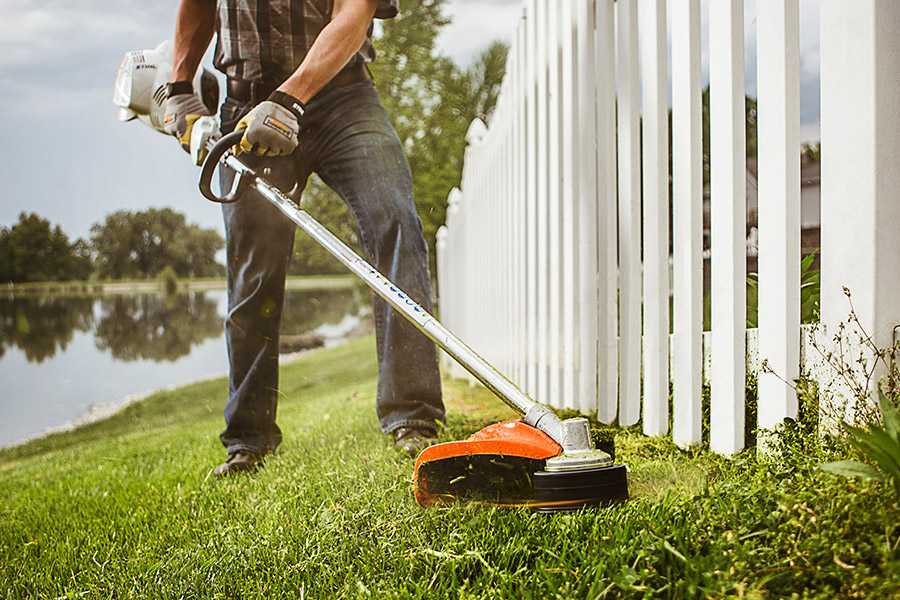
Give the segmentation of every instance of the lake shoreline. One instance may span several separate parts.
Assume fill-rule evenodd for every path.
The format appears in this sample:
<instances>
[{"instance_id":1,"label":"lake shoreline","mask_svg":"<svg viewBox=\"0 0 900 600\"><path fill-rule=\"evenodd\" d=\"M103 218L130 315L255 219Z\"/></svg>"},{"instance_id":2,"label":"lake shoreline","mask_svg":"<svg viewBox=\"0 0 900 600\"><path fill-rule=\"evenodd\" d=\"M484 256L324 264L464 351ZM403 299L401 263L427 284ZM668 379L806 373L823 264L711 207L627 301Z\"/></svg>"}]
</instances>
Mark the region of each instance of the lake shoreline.
<instances>
[{"instance_id":1,"label":"lake shoreline","mask_svg":"<svg viewBox=\"0 0 900 600\"><path fill-rule=\"evenodd\" d=\"M225 289L181 291L168 295L157 292L68 295L64 294L4 296L0 287L0 314L5 328L0 333L0 379L6 382L4 397L0 402L0 420L5 424L0 433L0 449L12 448L107 419L150 395L226 376L228 368L223 324L229 310ZM290 343L280 347L280 362L290 362L318 346L332 347L371 329L371 309L352 276L340 278L290 278L286 287L282 333ZM316 340L316 345L296 343L303 336Z\"/></svg>"},{"instance_id":2,"label":"lake shoreline","mask_svg":"<svg viewBox=\"0 0 900 600\"><path fill-rule=\"evenodd\" d=\"M228 378L228 371L205 375L173 385L164 386L147 391L128 394L119 401L107 402L91 406L87 411L68 424L52 427L43 432L10 445L0 446L0 451L14 450L19 447L56 435L75 432L80 429L97 424L114 417L131 406L144 401L159 394L176 392L180 389ZM279 366L285 366L290 365L312 353L334 348L345 344L358 336L348 336L338 340L329 340L328 344L320 347L303 350L279 356ZM222 402L223 410L225 405L225 398Z\"/></svg>"},{"instance_id":3,"label":"lake shoreline","mask_svg":"<svg viewBox=\"0 0 900 600\"><path fill-rule=\"evenodd\" d=\"M0 284L0 293L8 297L42 295L55 296L88 295L108 295L164 292L164 283L157 279L145 280L99 281L45 282L35 282L16 284L10 283ZM353 275L339 275L289 276L286 281L286 290L318 290L347 289L359 284ZM177 292L194 291L210 291L223 290L227 288L226 278L193 278L177 280Z\"/></svg>"},{"instance_id":4,"label":"lake shoreline","mask_svg":"<svg viewBox=\"0 0 900 600\"><path fill-rule=\"evenodd\" d=\"M86 412L78 416L69 424L51 427L40 433L9 445L0 445L0 451L12 450L30 443L56 435L74 432L79 429L93 425L114 417L131 406L159 394L175 392L183 388L216 381L228 377L228 370L201 376L194 379L172 385L163 386L143 392L138 392L126 395L121 400L91 405ZM326 337L322 346L285 353L279 355L279 367L290 365L311 354L339 347L370 333L361 319L356 318L354 328L337 337ZM224 410L225 398L221 404Z\"/></svg>"}]
</instances>

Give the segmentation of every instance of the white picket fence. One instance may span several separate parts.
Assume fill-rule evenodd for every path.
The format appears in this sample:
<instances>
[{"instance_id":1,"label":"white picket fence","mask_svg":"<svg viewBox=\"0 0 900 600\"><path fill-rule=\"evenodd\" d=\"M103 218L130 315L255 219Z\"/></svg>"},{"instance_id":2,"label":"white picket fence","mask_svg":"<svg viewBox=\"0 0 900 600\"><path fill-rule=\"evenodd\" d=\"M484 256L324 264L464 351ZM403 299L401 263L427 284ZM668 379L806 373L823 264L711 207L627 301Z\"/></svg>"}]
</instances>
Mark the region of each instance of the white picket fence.
<instances>
[{"instance_id":1,"label":"white picket fence","mask_svg":"<svg viewBox=\"0 0 900 600\"><path fill-rule=\"evenodd\" d=\"M744 17L743 0L712 0L708 3L710 88L712 329L703 348L703 199L701 97L701 3L696 0L585 0L527 0L515 33L500 96L489 126L478 119L470 125L461 186L450 193L446 223L437 236L440 311L443 321L536 399L623 425L641 424L646 435L669 434L670 386L673 440L683 447L701 442L701 388L705 373L711 386L710 447L727 455L744 448L744 393L747 369ZM869 302L873 324L900 318L898 300L876 303L888 293L884 259L900 258L900 203L898 175L876 168L896 154L900 119L883 105L897 107L900 42L888 35L900 21L900 11L891 0L822 1L823 246L823 302L824 318L840 319L838 289L851 281ZM799 0L757 0L759 199L759 330L751 333L751 369L756 369L761 355L781 378L793 379L800 371L799 263L800 259ZM797 413L794 391L774 375L759 374L759 424L767 428ZM852 214L834 194L861 179L872 183ZM851 103L871 103L862 132L845 124ZM668 123L670 79L672 120L672 195L670 200ZM839 79L855 71L856 90L840 90ZM845 256L860 242L865 247L862 265ZM673 237L670 253L670 201ZM448 362L453 374L466 374Z\"/></svg>"}]
</instances>

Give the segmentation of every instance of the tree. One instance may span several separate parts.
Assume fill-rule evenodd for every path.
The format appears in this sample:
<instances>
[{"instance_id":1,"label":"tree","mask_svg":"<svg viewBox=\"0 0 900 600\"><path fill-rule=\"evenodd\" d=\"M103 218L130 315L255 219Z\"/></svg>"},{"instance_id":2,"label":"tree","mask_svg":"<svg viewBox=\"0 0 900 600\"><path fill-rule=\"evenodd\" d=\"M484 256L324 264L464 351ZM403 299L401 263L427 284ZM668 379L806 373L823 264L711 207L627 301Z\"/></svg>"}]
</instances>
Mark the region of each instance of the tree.
<instances>
[{"instance_id":1,"label":"tree","mask_svg":"<svg viewBox=\"0 0 900 600\"><path fill-rule=\"evenodd\" d=\"M216 231L187 223L184 215L169 208L158 209L152 208L141 212L117 211L107 216L103 223L95 224L91 230L91 242L98 275L103 278L149 278L157 276L166 266L171 266L180 277L195 277L218 276L224 274L224 267L215 261L215 255L224 245L224 241Z\"/></svg>"},{"instance_id":2,"label":"tree","mask_svg":"<svg viewBox=\"0 0 900 600\"><path fill-rule=\"evenodd\" d=\"M454 65L442 73L438 83L438 99L434 111L425 122L423 132L412 145L418 169L414 169L414 190L426 237L434 259L434 247L436 231L445 221L448 194L453 187L459 184L462 175L467 129L476 117L488 122L496 103L505 70L508 48L504 43L495 42L488 47L468 69L460 69Z\"/></svg>"},{"instance_id":3,"label":"tree","mask_svg":"<svg viewBox=\"0 0 900 600\"><path fill-rule=\"evenodd\" d=\"M72 280L86 277L91 271L90 258L83 255L85 243L80 239L73 244L59 226L52 226L49 221L35 214L22 212L17 223L9 228L0 228L0 281L20 283L25 282L60 280Z\"/></svg>"},{"instance_id":4,"label":"tree","mask_svg":"<svg viewBox=\"0 0 900 600\"><path fill-rule=\"evenodd\" d=\"M71 279L76 280L85 280L89 278L93 272L94 253L89 242L80 238L71 247L72 256L70 271Z\"/></svg>"},{"instance_id":5,"label":"tree","mask_svg":"<svg viewBox=\"0 0 900 600\"><path fill-rule=\"evenodd\" d=\"M811 162L816 163L821 161L821 142L817 142L813 143L806 143L802 144L801 151L802 156L808 161Z\"/></svg>"},{"instance_id":6,"label":"tree","mask_svg":"<svg viewBox=\"0 0 900 600\"><path fill-rule=\"evenodd\" d=\"M377 88L388 112L392 117L407 154L412 172L414 197L433 260L436 229L445 221L447 196L461 178L466 133L472 120L477 117L486 119L494 107L505 70L507 47L499 42L492 43L470 68L462 69L437 51L436 41L441 30L451 22L443 13L444 0L411 0L404 3L401 17L384 23L383 35L375 42L380 56L373 66Z\"/></svg>"}]
</instances>

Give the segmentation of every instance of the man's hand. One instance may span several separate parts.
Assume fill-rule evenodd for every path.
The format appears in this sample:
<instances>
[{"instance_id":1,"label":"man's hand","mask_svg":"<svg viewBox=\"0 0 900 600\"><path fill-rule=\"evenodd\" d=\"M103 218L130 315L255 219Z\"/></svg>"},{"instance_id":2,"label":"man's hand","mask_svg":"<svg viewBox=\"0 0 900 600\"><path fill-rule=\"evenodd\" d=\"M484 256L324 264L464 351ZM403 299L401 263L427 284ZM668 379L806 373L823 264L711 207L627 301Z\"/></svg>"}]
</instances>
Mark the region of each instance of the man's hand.
<instances>
[{"instance_id":1,"label":"man's hand","mask_svg":"<svg viewBox=\"0 0 900 600\"><path fill-rule=\"evenodd\" d=\"M176 137L186 152L190 152L191 133L194 123L200 118L212 114L196 94L192 93L180 93L169 96L165 102L164 111L164 128L167 133Z\"/></svg>"},{"instance_id":2,"label":"man's hand","mask_svg":"<svg viewBox=\"0 0 900 600\"><path fill-rule=\"evenodd\" d=\"M301 102L285 93L276 91L265 101L259 104L238 122L234 131L244 131L244 135L238 147L235 148L235 153L252 152L260 156L278 156L291 154L298 147L300 124L305 108Z\"/></svg>"}]
</instances>

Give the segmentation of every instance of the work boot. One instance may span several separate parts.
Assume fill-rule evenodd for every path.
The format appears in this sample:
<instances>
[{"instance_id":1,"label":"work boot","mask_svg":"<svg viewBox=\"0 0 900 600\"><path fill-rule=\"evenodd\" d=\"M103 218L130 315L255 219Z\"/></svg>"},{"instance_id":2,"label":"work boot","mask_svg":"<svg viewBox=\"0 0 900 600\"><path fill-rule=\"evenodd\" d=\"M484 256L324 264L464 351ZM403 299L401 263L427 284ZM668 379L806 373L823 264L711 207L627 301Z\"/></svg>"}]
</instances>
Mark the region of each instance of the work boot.
<instances>
[{"instance_id":1,"label":"work boot","mask_svg":"<svg viewBox=\"0 0 900 600\"><path fill-rule=\"evenodd\" d=\"M393 432L394 446L405 453L413 459L423 450L432 444L436 441L436 433L432 430L407 427L400 427Z\"/></svg>"},{"instance_id":2,"label":"work boot","mask_svg":"<svg viewBox=\"0 0 900 600\"><path fill-rule=\"evenodd\" d=\"M253 453L242 451L238 451L229 455L227 461L214 469L213 474L217 477L223 477L243 473L249 473L257 470L261 465L263 460L262 456Z\"/></svg>"}]
</instances>

